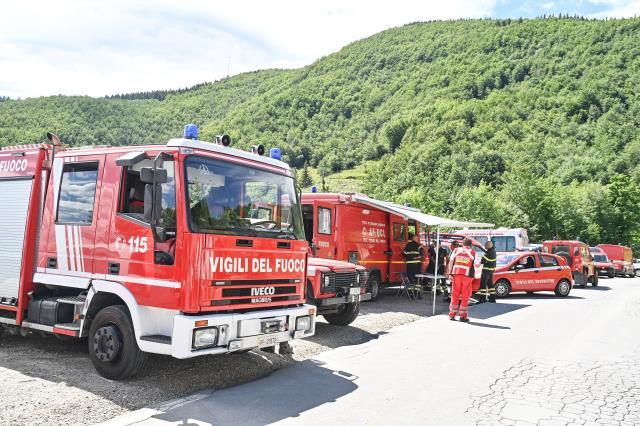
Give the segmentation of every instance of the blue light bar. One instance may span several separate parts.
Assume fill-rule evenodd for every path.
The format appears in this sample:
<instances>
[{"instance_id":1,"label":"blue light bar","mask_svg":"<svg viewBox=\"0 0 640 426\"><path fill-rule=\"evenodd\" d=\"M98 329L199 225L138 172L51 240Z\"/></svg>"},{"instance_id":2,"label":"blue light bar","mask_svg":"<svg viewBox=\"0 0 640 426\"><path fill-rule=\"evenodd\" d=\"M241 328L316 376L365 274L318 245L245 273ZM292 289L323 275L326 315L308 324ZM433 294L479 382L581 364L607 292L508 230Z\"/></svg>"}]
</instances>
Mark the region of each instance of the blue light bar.
<instances>
[{"instance_id":1,"label":"blue light bar","mask_svg":"<svg viewBox=\"0 0 640 426\"><path fill-rule=\"evenodd\" d=\"M318 191L317 192L317 188L316 186L312 186L311 188L311 192L313 193L317 193Z\"/></svg>"},{"instance_id":2,"label":"blue light bar","mask_svg":"<svg viewBox=\"0 0 640 426\"><path fill-rule=\"evenodd\" d=\"M282 158L282 154L280 149L278 148L271 148L270 151L270 156L272 159L281 160Z\"/></svg>"},{"instance_id":3,"label":"blue light bar","mask_svg":"<svg viewBox=\"0 0 640 426\"><path fill-rule=\"evenodd\" d=\"M199 131L198 126L194 124L188 124L184 126L184 130L183 135L185 139L190 139L197 140Z\"/></svg>"}]
</instances>

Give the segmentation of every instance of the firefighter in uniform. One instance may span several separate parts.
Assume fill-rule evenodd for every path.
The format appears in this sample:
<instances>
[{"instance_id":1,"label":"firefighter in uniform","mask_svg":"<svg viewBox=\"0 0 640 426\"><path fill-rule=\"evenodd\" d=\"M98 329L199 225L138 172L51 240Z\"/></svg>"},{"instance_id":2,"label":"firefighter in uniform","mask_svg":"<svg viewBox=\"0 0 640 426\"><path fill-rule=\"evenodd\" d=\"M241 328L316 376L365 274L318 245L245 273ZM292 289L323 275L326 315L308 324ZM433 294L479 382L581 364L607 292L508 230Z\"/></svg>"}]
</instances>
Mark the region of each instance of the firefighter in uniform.
<instances>
[{"instance_id":1,"label":"firefighter in uniform","mask_svg":"<svg viewBox=\"0 0 640 426\"><path fill-rule=\"evenodd\" d=\"M452 287L449 318L451 320L455 320L456 315L459 315L461 322L469 322L468 315L468 305L472 290L472 282L474 275L474 268L475 252L471 247L471 241L468 237L463 240L463 246L455 249L451 255L448 268L453 282Z\"/></svg>"},{"instance_id":2,"label":"firefighter in uniform","mask_svg":"<svg viewBox=\"0 0 640 426\"><path fill-rule=\"evenodd\" d=\"M423 254L423 246L420 244L419 235L415 235L410 232L409 237L410 240L405 247L403 253L406 260L406 267L408 279L412 284L416 284L416 274L421 273L421 266ZM418 298L421 299L422 297L420 292L418 292Z\"/></svg>"},{"instance_id":3,"label":"firefighter in uniform","mask_svg":"<svg viewBox=\"0 0 640 426\"><path fill-rule=\"evenodd\" d=\"M437 275L444 275L447 259L446 252L439 243L436 251L436 244L433 240L429 247L428 251L429 259L429 263L427 269L428 273L436 275L435 267L436 261L436 252L437 250L438 266ZM438 294L444 294L446 298L448 291L445 279L438 279L436 289Z\"/></svg>"},{"instance_id":4,"label":"firefighter in uniform","mask_svg":"<svg viewBox=\"0 0 640 426\"><path fill-rule=\"evenodd\" d=\"M492 303L496 303L495 294L495 289L493 283L493 275L496 268L496 261L497 257L493 242L490 240L485 243L486 252L481 261L482 266L482 270L480 288L478 300L478 303L483 303L487 301Z\"/></svg>"}]
</instances>

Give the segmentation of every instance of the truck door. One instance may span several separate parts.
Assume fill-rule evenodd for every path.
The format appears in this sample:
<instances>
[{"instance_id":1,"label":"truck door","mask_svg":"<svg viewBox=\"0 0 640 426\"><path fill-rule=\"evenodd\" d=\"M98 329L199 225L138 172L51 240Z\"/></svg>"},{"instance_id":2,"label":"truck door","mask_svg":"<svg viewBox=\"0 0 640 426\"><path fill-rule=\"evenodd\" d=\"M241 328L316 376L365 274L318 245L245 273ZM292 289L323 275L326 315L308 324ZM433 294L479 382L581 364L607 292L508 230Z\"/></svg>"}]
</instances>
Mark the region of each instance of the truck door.
<instances>
[{"instance_id":1,"label":"truck door","mask_svg":"<svg viewBox=\"0 0 640 426\"><path fill-rule=\"evenodd\" d=\"M389 228L391 232L389 240L389 249L388 253L389 259L389 272L390 270L388 281L393 283L401 281L400 274L402 272L406 272L406 267L405 258L403 252L408 241L407 232L407 222L401 218L390 214L389 217Z\"/></svg>"},{"instance_id":2,"label":"truck door","mask_svg":"<svg viewBox=\"0 0 640 426\"><path fill-rule=\"evenodd\" d=\"M45 272L53 274L59 274L77 277L75 284L80 287L87 286L94 270L95 236L99 220L98 213L105 159L105 155L86 155L79 157L59 157L54 160L52 172L53 179L51 188L53 192L53 208L47 220L53 223L54 231L49 237L46 252L46 263ZM69 281L67 285L73 284Z\"/></svg>"},{"instance_id":3,"label":"truck door","mask_svg":"<svg viewBox=\"0 0 640 426\"><path fill-rule=\"evenodd\" d=\"M145 184L140 178L141 167L149 167L154 163L150 158L128 167L111 164L117 185L114 191L113 210L117 211L112 221L108 239L105 243L108 247L107 261L103 268L109 280L125 282L140 304L155 306L160 302L165 306L177 307L179 303L179 284L175 281L176 277L175 270L180 254L177 249L176 183L174 162L165 160L162 166L167 172L168 181L162 185L162 217L158 226L164 230L164 241L155 242L150 225L144 218Z\"/></svg>"},{"instance_id":4,"label":"truck door","mask_svg":"<svg viewBox=\"0 0 640 426\"><path fill-rule=\"evenodd\" d=\"M316 217L313 241L316 248L316 256L322 258L333 259L336 255L335 237L336 213L335 208L332 204L324 203L316 203L314 206L314 217Z\"/></svg>"}]
</instances>

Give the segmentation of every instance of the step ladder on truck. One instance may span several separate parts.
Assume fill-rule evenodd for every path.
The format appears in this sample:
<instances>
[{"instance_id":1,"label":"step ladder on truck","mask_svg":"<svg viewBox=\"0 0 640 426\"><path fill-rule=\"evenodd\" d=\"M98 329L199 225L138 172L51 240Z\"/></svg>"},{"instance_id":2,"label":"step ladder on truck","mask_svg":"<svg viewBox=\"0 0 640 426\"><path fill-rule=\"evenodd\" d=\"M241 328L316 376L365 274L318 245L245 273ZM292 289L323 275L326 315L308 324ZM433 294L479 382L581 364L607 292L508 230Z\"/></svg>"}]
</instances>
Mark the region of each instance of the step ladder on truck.
<instances>
[{"instance_id":1,"label":"step ladder on truck","mask_svg":"<svg viewBox=\"0 0 640 426\"><path fill-rule=\"evenodd\" d=\"M165 145L63 149L56 135L47 134L51 143L1 148L0 153L0 234L5 237L0 249L0 325L3 331L26 333L37 331L76 338L87 338L90 358L98 373L110 379L122 379L140 373L149 352L182 358L274 347L282 343L314 334L316 307L305 303L305 281L308 256L299 202L290 168L280 160L280 150L271 148L269 156L239 150L231 148L229 136L217 137L214 143L197 140L197 126L187 124L183 138L172 139ZM258 203L271 205L268 219L255 221L252 207Z\"/></svg>"}]
</instances>

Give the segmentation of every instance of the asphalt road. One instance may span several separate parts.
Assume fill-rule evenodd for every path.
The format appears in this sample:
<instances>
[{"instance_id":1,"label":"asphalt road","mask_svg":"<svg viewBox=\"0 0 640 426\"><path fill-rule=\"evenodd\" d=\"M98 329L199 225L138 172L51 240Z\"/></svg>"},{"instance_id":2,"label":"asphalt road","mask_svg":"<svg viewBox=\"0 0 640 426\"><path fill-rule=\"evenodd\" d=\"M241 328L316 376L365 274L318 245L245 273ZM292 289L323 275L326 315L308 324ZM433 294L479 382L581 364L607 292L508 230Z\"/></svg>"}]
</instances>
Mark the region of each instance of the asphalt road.
<instances>
[{"instance_id":1,"label":"asphalt road","mask_svg":"<svg viewBox=\"0 0 640 426\"><path fill-rule=\"evenodd\" d=\"M385 334L361 344L336 348L279 370L264 378L223 390L197 393L190 397L136 411L113 420L112 424L236 424L240 425L299 424L517 424L640 424L640 279L602 279L598 288L574 289L565 300L549 295L527 295L513 296L496 304L485 304L471 308L472 324L449 321L444 315L422 319L395 328Z\"/></svg>"}]
</instances>

